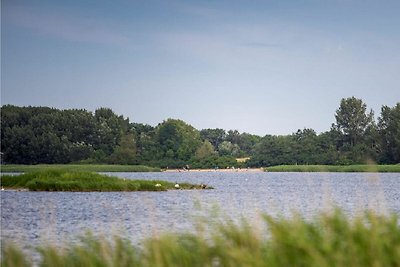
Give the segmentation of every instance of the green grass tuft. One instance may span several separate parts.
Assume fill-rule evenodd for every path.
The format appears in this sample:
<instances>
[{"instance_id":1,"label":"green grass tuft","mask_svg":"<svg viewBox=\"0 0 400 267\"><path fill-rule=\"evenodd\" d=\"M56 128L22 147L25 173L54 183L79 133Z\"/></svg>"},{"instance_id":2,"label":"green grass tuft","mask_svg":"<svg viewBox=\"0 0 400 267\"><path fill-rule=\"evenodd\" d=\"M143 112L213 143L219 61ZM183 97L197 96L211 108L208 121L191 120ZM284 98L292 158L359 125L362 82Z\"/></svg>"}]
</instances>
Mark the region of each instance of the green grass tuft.
<instances>
[{"instance_id":1,"label":"green grass tuft","mask_svg":"<svg viewBox=\"0 0 400 267\"><path fill-rule=\"evenodd\" d=\"M395 165L282 165L269 167L265 168L266 171L271 172L400 172L400 164Z\"/></svg>"},{"instance_id":2,"label":"green grass tuft","mask_svg":"<svg viewBox=\"0 0 400 267\"><path fill-rule=\"evenodd\" d=\"M35 172L30 172L20 175L13 175L15 176L5 175L1 176L1 186L6 188L15 189L28 189L31 191L80 191L84 192L93 191L163 191L173 189L175 189L175 184L166 181L154 180L138 180L122 179L117 177L113 177L91 172L85 172L77 171L73 172L62 170L53 169L51 170L47 170ZM201 189L201 185L186 184L180 184L180 189ZM162 186L155 186L158 184Z\"/></svg>"}]
</instances>

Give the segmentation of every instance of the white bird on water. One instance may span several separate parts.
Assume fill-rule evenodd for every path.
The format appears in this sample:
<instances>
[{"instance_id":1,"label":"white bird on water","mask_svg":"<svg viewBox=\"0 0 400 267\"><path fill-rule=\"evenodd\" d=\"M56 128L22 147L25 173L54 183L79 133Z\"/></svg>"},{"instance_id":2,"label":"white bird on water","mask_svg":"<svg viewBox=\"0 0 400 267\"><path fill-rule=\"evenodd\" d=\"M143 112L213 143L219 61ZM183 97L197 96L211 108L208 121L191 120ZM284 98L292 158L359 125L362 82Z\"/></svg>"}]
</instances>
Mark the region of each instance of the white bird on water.
<instances>
[{"instance_id":1,"label":"white bird on water","mask_svg":"<svg viewBox=\"0 0 400 267\"><path fill-rule=\"evenodd\" d=\"M180 186L177 182L175 185L176 190L177 189L181 188L180 187Z\"/></svg>"}]
</instances>

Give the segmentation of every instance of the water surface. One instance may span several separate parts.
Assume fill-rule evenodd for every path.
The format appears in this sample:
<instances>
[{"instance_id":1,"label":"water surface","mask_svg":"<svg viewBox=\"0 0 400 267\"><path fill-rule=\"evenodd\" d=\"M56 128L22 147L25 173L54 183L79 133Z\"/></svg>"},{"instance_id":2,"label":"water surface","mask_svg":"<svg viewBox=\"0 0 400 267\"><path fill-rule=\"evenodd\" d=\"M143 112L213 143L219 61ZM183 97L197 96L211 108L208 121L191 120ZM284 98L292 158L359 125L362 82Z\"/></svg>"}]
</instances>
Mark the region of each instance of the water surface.
<instances>
[{"instance_id":1,"label":"water surface","mask_svg":"<svg viewBox=\"0 0 400 267\"><path fill-rule=\"evenodd\" d=\"M348 214L354 214L367 208L382 212L390 211L400 214L400 178L398 173L302 173L186 172L174 173L109 173L128 179L158 179L176 182L205 183L214 187L214 190L176 190L165 192L28 192L1 191L1 239L31 246L45 243L63 244L67 241L73 241L88 230L94 233L109 236L116 234L128 237L135 243L139 243L143 238L166 231L185 231L193 229L193 217L201 215L210 215L209 210L216 206L225 214L232 218L244 217L251 221L258 221L260 212L275 216L283 214L289 216L293 210L301 213L305 218L310 218L320 210L327 209L333 204L339 206Z\"/></svg>"}]
</instances>

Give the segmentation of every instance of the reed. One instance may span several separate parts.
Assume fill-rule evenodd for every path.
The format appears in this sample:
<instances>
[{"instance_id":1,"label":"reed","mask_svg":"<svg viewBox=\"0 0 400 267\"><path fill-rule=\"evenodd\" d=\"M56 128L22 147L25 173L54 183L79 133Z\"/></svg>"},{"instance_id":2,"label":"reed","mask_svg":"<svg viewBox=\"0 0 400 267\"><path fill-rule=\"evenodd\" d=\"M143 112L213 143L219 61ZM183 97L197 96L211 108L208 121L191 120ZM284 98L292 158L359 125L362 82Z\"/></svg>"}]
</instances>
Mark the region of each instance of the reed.
<instances>
[{"instance_id":1,"label":"reed","mask_svg":"<svg viewBox=\"0 0 400 267\"><path fill-rule=\"evenodd\" d=\"M265 168L266 171L271 172L400 172L400 163L395 165L285 165L273 166Z\"/></svg>"},{"instance_id":2,"label":"reed","mask_svg":"<svg viewBox=\"0 0 400 267\"><path fill-rule=\"evenodd\" d=\"M92 191L163 191L172 189L176 189L174 183L158 180L137 180L123 179L91 172L72 171L58 170L54 169L35 172L30 172L20 175L5 175L1 176L1 186L5 188L14 189L28 189L31 191L81 191L85 192ZM185 183L179 184L179 189L204 189L204 186Z\"/></svg>"},{"instance_id":3,"label":"reed","mask_svg":"<svg viewBox=\"0 0 400 267\"><path fill-rule=\"evenodd\" d=\"M297 215L291 218L274 218L267 215L263 216L266 226L262 232L253 227L245 221L241 223L235 223L228 221L221 222L207 228L210 232L199 231L194 233L166 233L157 238L150 238L140 247L132 245L128 240L118 237L110 241L104 238L96 238L90 234L85 237L80 244L74 244L62 249L50 246L39 248L40 258L39 266L193 266L305 266L309 267L340 266L366 267L371 266L400 266L400 229L397 215L380 215L370 212L366 212L351 219L343 214L339 209L334 212L321 214L312 220L306 220ZM23 263L30 262L28 257L14 246L3 245L2 266L28 266Z\"/></svg>"}]
</instances>

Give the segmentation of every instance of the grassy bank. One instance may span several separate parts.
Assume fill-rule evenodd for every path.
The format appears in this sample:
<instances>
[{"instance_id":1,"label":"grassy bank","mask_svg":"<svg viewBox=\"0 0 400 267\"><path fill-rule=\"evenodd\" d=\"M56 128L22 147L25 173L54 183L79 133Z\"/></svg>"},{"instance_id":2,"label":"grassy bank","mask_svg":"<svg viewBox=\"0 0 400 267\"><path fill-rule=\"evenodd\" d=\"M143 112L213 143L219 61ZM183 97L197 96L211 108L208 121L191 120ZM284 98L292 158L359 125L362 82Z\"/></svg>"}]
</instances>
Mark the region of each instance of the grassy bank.
<instances>
[{"instance_id":1,"label":"grassy bank","mask_svg":"<svg viewBox=\"0 0 400 267\"><path fill-rule=\"evenodd\" d=\"M43 170L47 170L60 169L68 171L76 171L99 172L159 172L160 168L151 167L140 165L123 165L89 164L49 164L27 165L13 165L1 165L1 172L29 172Z\"/></svg>"},{"instance_id":2,"label":"grassy bank","mask_svg":"<svg viewBox=\"0 0 400 267\"><path fill-rule=\"evenodd\" d=\"M400 164L395 165L346 165L342 166L336 165L286 165L274 166L265 168L266 171L273 172L400 172Z\"/></svg>"},{"instance_id":3,"label":"grassy bank","mask_svg":"<svg viewBox=\"0 0 400 267\"><path fill-rule=\"evenodd\" d=\"M211 226L211 230L205 231L203 227L199 227L196 233L163 234L158 238L150 238L140 247L134 246L128 240L117 238L113 240L96 238L90 235L86 236L80 244L67 245L63 250L53 246L42 247L38 249L41 256L39 266L192 266L305 266L309 267L318 266L350 266L354 267L383 266L400 266L400 230L397 216L380 216L368 212L353 219L349 219L339 211L329 214L323 214L311 221L296 217L289 219L275 219L265 215L266 230L261 230L246 223L238 225L228 221ZM2 266L32 266L31 261L22 251L15 247L4 245L2 253Z\"/></svg>"},{"instance_id":4,"label":"grassy bank","mask_svg":"<svg viewBox=\"0 0 400 267\"><path fill-rule=\"evenodd\" d=\"M31 172L15 176L7 175L1 176L1 186L7 189L27 189L31 191L81 191L85 192L90 191L161 191L175 189L175 184L169 182L157 180L135 180L123 179L116 177L112 177L91 172L70 172L63 170L44 170L46 171ZM186 183L179 184L179 189L201 189L202 185L194 185Z\"/></svg>"}]
</instances>

